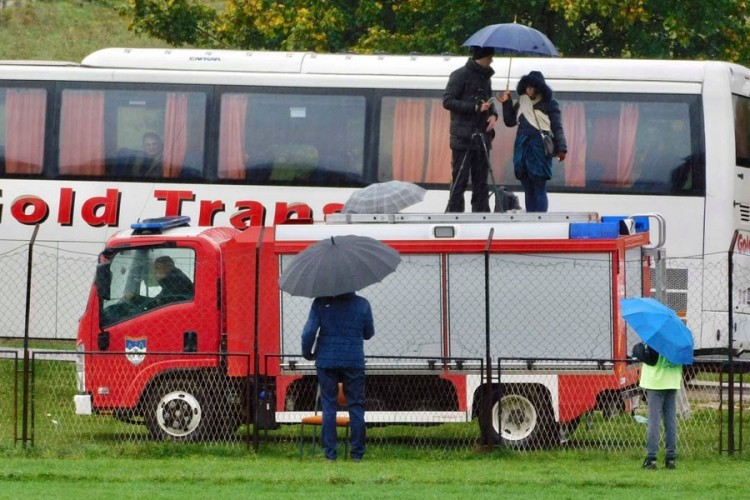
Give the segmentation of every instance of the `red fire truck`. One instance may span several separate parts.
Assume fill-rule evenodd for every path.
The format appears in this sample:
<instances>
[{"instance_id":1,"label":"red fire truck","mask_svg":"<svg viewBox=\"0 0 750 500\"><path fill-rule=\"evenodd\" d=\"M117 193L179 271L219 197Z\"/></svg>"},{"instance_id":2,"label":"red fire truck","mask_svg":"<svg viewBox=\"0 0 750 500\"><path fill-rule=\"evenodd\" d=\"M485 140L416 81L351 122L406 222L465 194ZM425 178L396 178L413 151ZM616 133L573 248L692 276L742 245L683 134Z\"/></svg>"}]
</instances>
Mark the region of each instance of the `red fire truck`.
<instances>
[{"instance_id":1,"label":"red fire truck","mask_svg":"<svg viewBox=\"0 0 750 500\"><path fill-rule=\"evenodd\" d=\"M190 440L233 434L244 420L265 427L296 423L314 410L315 365L301 357L300 335L311 301L279 291L278 279L286 264L310 244L335 235L354 234L373 237L401 252L400 268L383 281L360 292L373 306L377 335L367 343L367 419L370 424L464 422L490 414L495 441L518 447L557 442L589 410L627 410L637 385L638 367L626 362L633 341L620 314L620 298L647 295L650 285L648 224L633 231L618 231L628 225L590 213L508 214L433 214L329 215L324 223L314 223L303 212L271 227L257 226L246 229L190 227L186 218L176 217L145 221L110 238L102 254L78 336L78 394L75 399L78 414L109 413L122 420L143 424L158 439ZM487 352L494 366L488 391L483 365ZM182 286L166 286L164 273L176 275ZM255 411L258 395L264 398L269 412Z\"/></svg>"}]
</instances>

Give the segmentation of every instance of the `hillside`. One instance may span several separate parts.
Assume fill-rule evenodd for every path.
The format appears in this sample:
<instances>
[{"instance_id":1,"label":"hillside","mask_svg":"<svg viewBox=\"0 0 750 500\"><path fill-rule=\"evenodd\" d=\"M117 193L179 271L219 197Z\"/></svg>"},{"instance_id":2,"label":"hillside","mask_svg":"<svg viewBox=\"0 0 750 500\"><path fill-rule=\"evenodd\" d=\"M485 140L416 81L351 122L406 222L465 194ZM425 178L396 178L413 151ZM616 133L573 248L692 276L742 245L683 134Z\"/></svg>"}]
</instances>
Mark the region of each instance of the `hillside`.
<instances>
[{"instance_id":1,"label":"hillside","mask_svg":"<svg viewBox=\"0 0 750 500\"><path fill-rule=\"evenodd\" d=\"M86 55L98 49L106 47L169 47L165 42L136 35L128 30L128 20L120 17L113 7L119 0L38 0L22 6L0 9L0 59L62 60L78 62Z\"/></svg>"}]
</instances>

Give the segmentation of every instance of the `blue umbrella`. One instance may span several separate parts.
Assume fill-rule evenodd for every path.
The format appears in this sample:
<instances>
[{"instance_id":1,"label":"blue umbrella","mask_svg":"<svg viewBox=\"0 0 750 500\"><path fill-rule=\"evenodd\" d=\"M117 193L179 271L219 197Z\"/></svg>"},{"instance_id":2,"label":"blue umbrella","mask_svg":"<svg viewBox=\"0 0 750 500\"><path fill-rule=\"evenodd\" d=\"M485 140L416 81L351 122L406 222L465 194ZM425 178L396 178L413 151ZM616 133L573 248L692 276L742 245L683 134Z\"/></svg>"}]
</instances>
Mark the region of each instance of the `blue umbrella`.
<instances>
[{"instance_id":1,"label":"blue umbrella","mask_svg":"<svg viewBox=\"0 0 750 500\"><path fill-rule=\"evenodd\" d=\"M490 25L486 26L475 33L464 42L463 46L476 46L493 48L497 54L548 56L560 56L559 52L546 35L533 28L513 22ZM510 67L512 63L511 57L508 72L508 83L506 89L509 85Z\"/></svg>"},{"instance_id":2,"label":"blue umbrella","mask_svg":"<svg viewBox=\"0 0 750 500\"><path fill-rule=\"evenodd\" d=\"M486 26L475 33L464 42L463 46L491 47L499 54L550 56L560 56L559 52L547 36L535 29L518 23L504 23Z\"/></svg>"},{"instance_id":3,"label":"blue umbrella","mask_svg":"<svg viewBox=\"0 0 750 500\"><path fill-rule=\"evenodd\" d=\"M621 300L622 316L628 324L632 327L645 343L654 348L671 363L677 364L688 365L693 363L693 352L694 348L693 335L674 311L656 300L649 298L630 298Z\"/></svg>"}]
</instances>

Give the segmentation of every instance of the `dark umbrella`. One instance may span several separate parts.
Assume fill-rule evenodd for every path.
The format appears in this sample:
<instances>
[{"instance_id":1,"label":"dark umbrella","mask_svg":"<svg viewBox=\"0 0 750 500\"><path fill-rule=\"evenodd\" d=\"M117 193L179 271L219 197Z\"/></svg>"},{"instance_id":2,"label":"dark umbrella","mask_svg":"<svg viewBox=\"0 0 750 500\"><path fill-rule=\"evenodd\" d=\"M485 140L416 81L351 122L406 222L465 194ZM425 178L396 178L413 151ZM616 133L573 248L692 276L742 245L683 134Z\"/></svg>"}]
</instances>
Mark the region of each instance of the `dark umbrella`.
<instances>
[{"instance_id":1,"label":"dark umbrella","mask_svg":"<svg viewBox=\"0 0 750 500\"><path fill-rule=\"evenodd\" d=\"M390 247L375 239L363 236L345 235L328 238L310 246L295 257L279 278L279 288L293 295L309 297L321 297L334 296L359 290L380 281L395 270L401 261L399 253Z\"/></svg>"},{"instance_id":2,"label":"dark umbrella","mask_svg":"<svg viewBox=\"0 0 750 500\"><path fill-rule=\"evenodd\" d=\"M693 357L694 343L692 334L672 309L651 298L628 298L621 301L623 318L632 327L645 343L654 348L672 364L693 364Z\"/></svg>"},{"instance_id":3,"label":"dark umbrella","mask_svg":"<svg viewBox=\"0 0 750 500\"><path fill-rule=\"evenodd\" d=\"M475 33L464 42L463 46L476 46L493 48L497 54L522 55L549 56L560 56L559 52L546 35L533 28L515 22L490 25L486 26ZM510 68L512 63L512 57L510 59L506 89L509 87Z\"/></svg>"},{"instance_id":4,"label":"dark umbrella","mask_svg":"<svg viewBox=\"0 0 750 500\"><path fill-rule=\"evenodd\" d=\"M396 180L386 182L375 183L354 192L349 198L345 204L342 211L344 213L371 214L396 213L423 200L426 192L424 188L412 183Z\"/></svg>"}]
</instances>

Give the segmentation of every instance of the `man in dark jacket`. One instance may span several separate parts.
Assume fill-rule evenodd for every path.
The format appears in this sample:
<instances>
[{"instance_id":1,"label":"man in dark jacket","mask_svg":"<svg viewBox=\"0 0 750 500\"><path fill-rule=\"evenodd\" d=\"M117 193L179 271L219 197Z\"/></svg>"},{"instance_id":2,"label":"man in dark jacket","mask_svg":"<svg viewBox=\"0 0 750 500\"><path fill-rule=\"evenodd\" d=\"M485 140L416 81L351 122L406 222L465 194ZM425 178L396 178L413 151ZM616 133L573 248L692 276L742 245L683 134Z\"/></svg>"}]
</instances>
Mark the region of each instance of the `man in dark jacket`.
<instances>
[{"instance_id":1,"label":"man in dark jacket","mask_svg":"<svg viewBox=\"0 0 750 500\"><path fill-rule=\"evenodd\" d=\"M192 282L181 270L176 267L172 258L168 256L160 256L154 262L154 275L162 289L154 299L156 304L161 305L168 303L192 299L194 295L194 286Z\"/></svg>"},{"instance_id":2,"label":"man in dark jacket","mask_svg":"<svg viewBox=\"0 0 750 500\"><path fill-rule=\"evenodd\" d=\"M465 65L451 74L443 97L443 106L450 111L450 145L452 152L452 185L446 212L465 212L464 194L470 176L472 185L471 203L473 212L489 212L487 178L489 171L489 160L488 155L494 135L494 127L498 116L491 103L492 92L490 79L494 72L491 66L494 50L490 48L471 46L472 55Z\"/></svg>"},{"instance_id":3,"label":"man in dark jacket","mask_svg":"<svg viewBox=\"0 0 750 500\"><path fill-rule=\"evenodd\" d=\"M356 461L361 460L365 452L366 433L364 416L365 392L365 378L364 341L374 337L374 323L370 304L366 299L351 292L339 296L316 298L313 302L302 336L302 352L304 357L310 360L315 359L319 386L323 418L321 436L325 457L330 460L337 460L336 416L339 382L343 383L350 418L351 434L351 458ZM317 336L317 347L313 354L313 349Z\"/></svg>"}]
</instances>

